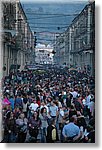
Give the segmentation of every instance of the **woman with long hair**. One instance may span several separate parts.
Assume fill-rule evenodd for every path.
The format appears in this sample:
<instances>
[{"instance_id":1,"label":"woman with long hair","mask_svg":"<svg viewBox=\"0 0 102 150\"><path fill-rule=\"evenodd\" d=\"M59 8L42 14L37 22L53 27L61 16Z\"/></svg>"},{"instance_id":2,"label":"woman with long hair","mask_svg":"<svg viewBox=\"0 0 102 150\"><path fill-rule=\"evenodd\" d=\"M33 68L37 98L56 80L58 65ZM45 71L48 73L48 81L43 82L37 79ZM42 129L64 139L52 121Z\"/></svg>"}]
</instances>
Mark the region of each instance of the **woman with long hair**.
<instances>
[{"instance_id":1,"label":"woman with long hair","mask_svg":"<svg viewBox=\"0 0 102 150\"><path fill-rule=\"evenodd\" d=\"M41 121L39 117L39 115L37 111L36 110L30 119L29 119L28 123L29 129L29 133L31 137L35 139L35 143L37 141L37 137L39 133L39 130L41 125Z\"/></svg>"},{"instance_id":2,"label":"woman with long hair","mask_svg":"<svg viewBox=\"0 0 102 150\"><path fill-rule=\"evenodd\" d=\"M49 118L47 114L47 110L44 106L41 110L41 114L39 116L41 120L41 141L42 143L46 143L46 136L48 124L48 118Z\"/></svg>"},{"instance_id":3,"label":"woman with long hair","mask_svg":"<svg viewBox=\"0 0 102 150\"><path fill-rule=\"evenodd\" d=\"M13 142L11 143L15 142L16 138L15 127L15 121L13 112L9 111L8 111L5 116L4 125L4 138L5 136L4 140L5 142L9 143Z\"/></svg>"}]
</instances>

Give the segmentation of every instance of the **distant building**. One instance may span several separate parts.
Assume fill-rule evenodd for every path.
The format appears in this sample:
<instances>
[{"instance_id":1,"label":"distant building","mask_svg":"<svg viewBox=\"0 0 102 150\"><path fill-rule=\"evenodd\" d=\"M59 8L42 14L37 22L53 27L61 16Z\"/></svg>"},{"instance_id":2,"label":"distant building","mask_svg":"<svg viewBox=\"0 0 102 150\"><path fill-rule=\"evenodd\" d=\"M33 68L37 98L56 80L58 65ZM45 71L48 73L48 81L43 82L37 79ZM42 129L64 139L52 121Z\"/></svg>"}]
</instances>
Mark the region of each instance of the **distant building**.
<instances>
[{"instance_id":1,"label":"distant building","mask_svg":"<svg viewBox=\"0 0 102 150\"><path fill-rule=\"evenodd\" d=\"M35 51L35 63L38 64L53 64L53 58L52 53L53 49L51 48L50 48L44 47L46 48L42 47L44 48L36 48Z\"/></svg>"},{"instance_id":2,"label":"distant building","mask_svg":"<svg viewBox=\"0 0 102 150\"><path fill-rule=\"evenodd\" d=\"M55 64L57 64L61 66L63 66L65 62L65 35L63 32L61 35L60 33L58 37L57 35L55 48L56 54L54 56Z\"/></svg>"}]
</instances>

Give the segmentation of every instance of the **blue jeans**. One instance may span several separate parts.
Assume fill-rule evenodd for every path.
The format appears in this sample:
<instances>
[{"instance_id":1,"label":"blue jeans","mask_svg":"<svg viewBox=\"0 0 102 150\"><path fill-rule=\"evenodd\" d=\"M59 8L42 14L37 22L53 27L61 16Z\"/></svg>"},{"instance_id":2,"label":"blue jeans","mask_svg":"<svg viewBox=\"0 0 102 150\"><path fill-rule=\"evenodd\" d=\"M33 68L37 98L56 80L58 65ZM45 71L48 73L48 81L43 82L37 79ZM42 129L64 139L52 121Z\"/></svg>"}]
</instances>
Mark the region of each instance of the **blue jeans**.
<instances>
[{"instance_id":1,"label":"blue jeans","mask_svg":"<svg viewBox=\"0 0 102 150\"><path fill-rule=\"evenodd\" d=\"M5 142L10 143L15 143L16 141L16 135L12 132L10 133L6 134L8 135L4 135L5 137L4 138Z\"/></svg>"},{"instance_id":2,"label":"blue jeans","mask_svg":"<svg viewBox=\"0 0 102 150\"><path fill-rule=\"evenodd\" d=\"M41 129L41 143L46 143L46 138L47 128L43 127L45 128Z\"/></svg>"}]
</instances>

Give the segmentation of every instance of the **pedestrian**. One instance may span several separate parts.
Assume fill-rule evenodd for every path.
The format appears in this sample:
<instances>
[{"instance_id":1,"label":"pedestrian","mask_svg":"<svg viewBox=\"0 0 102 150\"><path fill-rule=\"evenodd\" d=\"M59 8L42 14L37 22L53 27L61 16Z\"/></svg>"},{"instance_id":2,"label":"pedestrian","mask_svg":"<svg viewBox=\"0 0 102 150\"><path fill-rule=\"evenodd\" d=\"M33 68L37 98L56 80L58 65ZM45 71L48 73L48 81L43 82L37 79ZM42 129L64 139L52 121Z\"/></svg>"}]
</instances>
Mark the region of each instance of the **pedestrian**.
<instances>
[{"instance_id":1,"label":"pedestrian","mask_svg":"<svg viewBox=\"0 0 102 150\"><path fill-rule=\"evenodd\" d=\"M29 106L29 116L28 114L29 118L33 115L33 114L36 110L37 112L37 110L39 106L36 101L35 97L32 97L32 101L30 105Z\"/></svg>"},{"instance_id":2,"label":"pedestrian","mask_svg":"<svg viewBox=\"0 0 102 150\"><path fill-rule=\"evenodd\" d=\"M49 113L52 118L57 119L58 113L58 107L57 107L55 102L53 101L51 101L51 106L49 108Z\"/></svg>"},{"instance_id":3,"label":"pedestrian","mask_svg":"<svg viewBox=\"0 0 102 150\"><path fill-rule=\"evenodd\" d=\"M22 110L25 115L26 119L27 117L27 112L28 100L26 94L25 95L23 98L23 109Z\"/></svg>"},{"instance_id":4,"label":"pedestrian","mask_svg":"<svg viewBox=\"0 0 102 150\"><path fill-rule=\"evenodd\" d=\"M22 109L23 107L23 102L21 96L21 94L20 94L16 96L18 97L16 98L15 99L15 107L18 107Z\"/></svg>"},{"instance_id":5,"label":"pedestrian","mask_svg":"<svg viewBox=\"0 0 102 150\"><path fill-rule=\"evenodd\" d=\"M41 126L41 121L39 117L39 115L37 111L35 111L32 116L29 120L28 123L29 133L32 138L34 138L34 141L37 142L37 137L39 133L39 130Z\"/></svg>"},{"instance_id":6,"label":"pedestrian","mask_svg":"<svg viewBox=\"0 0 102 150\"><path fill-rule=\"evenodd\" d=\"M15 105L14 107L15 101L15 100L13 96L12 94L9 99L10 105L13 112Z\"/></svg>"},{"instance_id":7,"label":"pedestrian","mask_svg":"<svg viewBox=\"0 0 102 150\"><path fill-rule=\"evenodd\" d=\"M41 141L42 143L46 143L46 137L48 124L48 119L49 117L47 113L47 110L44 106L41 110L41 112L39 116L39 117L41 121Z\"/></svg>"},{"instance_id":8,"label":"pedestrian","mask_svg":"<svg viewBox=\"0 0 102 150\"><path fill-rule=\"evenodd\" d=\"M16 120L17 134L17 143L24 143L26 139L27 131L27 125L28 121L24 114L25 113L21 113L19 116L18 120L17 118Z\"/></svg>"},{"instance_id":9,"label":"pedestrian","mask_svg":"<svg viewBox=\"0 0 102 150\"><path fill-rule=\"evenodd\" d=\"M79 127L76 125L77 121L77 117L76 116L72 116L70 119L68 124L63 127L63 131L62 132L64 138L64 142L67 142L65 143L70 142L71 143L72 141L72 143L79 140L81 138L82 134L80 131Z\"/></svg>"},{"instance_id":10,"label":"pedestrian","mask_svg":"<svg viewBox=\"0 0 102 150\"><path fill-rule=\"evenodd\" d=\"M70 108L69 109L69 121L70 119L73 115L77 115L77 112L74 104L72 103Z\"/></svg>"},{"instance_id":11,"label":"pedestrian","mask_svg":"<svg viewBox=\"0 0 102 150\"><path fill-rule=\"evenodd\" d=\"M16 130L15 125L16 125L14 116L13 112L9 111L6 113L6 117L4 121L4 141L8 143L12 143L16 142Z\"/></svg>"},{"instance_id":12,"label":"pedestrian","mask_svg":"<svg viewBox=\"0 0 102 150\"><path fill-rule=\"evenodd\" d=\"M47 128L47 136L46 137L47 143L54 143L59 141L58 132L56 126L56 122L54 118L53 120L52 118L51 123Z\"/></svg>"}]
</instances>

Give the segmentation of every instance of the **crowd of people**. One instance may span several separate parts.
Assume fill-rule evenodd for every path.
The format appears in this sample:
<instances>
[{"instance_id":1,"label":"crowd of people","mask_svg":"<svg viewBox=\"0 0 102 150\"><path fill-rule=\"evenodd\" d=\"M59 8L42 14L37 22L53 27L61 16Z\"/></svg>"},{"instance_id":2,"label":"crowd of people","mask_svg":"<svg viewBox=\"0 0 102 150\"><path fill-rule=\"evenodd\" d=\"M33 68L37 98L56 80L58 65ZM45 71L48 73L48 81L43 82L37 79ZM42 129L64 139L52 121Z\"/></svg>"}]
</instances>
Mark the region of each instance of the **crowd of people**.
<instances>
[{"instance_id":1,"label":"crowd of people","mask_svg":"<svg viewBox=\"0 0 102 150\"><path fill-rule=\"evenodd\" d=\"M70 71L67 69L49 69L44 72L40 73L35 72L32 70L19 71L15 73L11 73L3 79L3 97L2 101L3 111L3 121L4 137L3 141L7 143L19 143L30 142L53 143L95 143L95 84L94 77L90 76L85 72L79 71Z\"/></svg>"}]
</instances>

